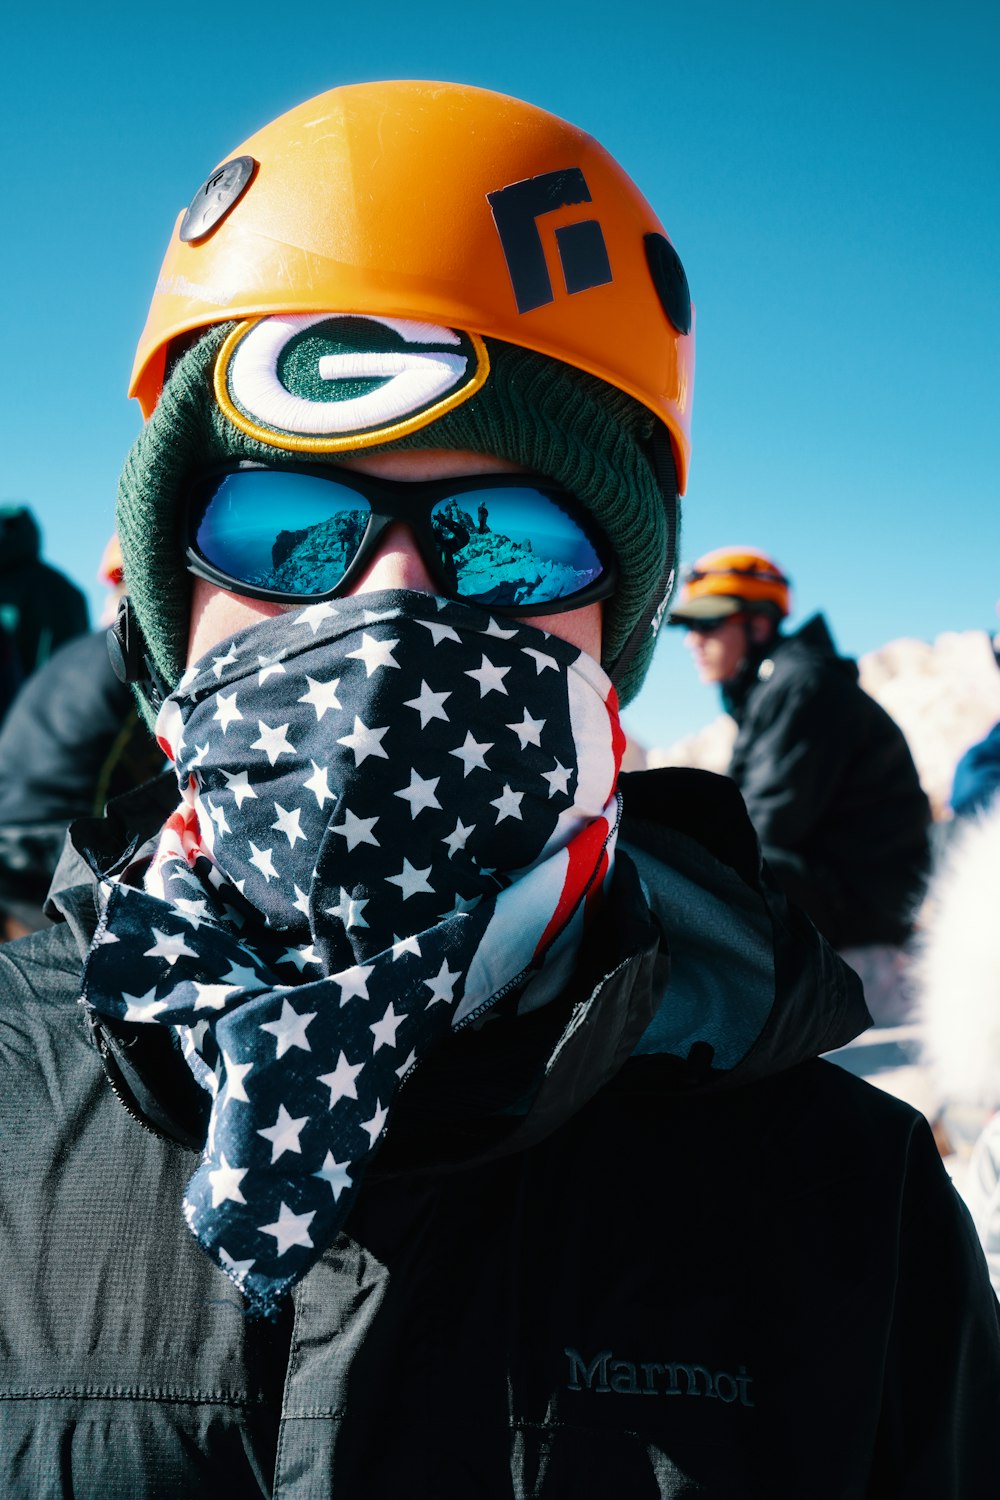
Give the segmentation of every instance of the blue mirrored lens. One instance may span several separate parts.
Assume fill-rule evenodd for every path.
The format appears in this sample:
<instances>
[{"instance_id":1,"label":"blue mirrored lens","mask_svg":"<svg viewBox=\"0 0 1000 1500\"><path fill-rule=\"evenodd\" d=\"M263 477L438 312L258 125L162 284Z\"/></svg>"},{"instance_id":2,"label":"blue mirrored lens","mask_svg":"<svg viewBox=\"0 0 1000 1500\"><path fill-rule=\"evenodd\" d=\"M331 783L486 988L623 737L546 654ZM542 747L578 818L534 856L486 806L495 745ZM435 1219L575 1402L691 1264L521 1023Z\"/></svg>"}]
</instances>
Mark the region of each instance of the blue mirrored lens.
<instances>
[{"instance_id":1,"label":"blue mirrored lens","mask_svg":"<svg viewBox=\"0 0 1000 1500\"><path fill-rule=\"evenodd\" d=\"M195 530L196 547L204 559L237 582L299 596L327 593L336 587L358 551L371 513L365 497L330 480L294 472L245 470L226 475L218 484Z\"/></svg>"},{"instance_id":2,"label":"blue mirrored lens","mask_svg":"<svg viewBox=\"0 0 1000 1500\"><path fill-rule=\"evenodd\" d=\"M600 579L605 567L577 521L557 504L554 498L530 486L477 490L440 501L432 508L431 519L446 579L457 597L486 605L531 607L567 598Z\"/></svg>"}]
</instances>

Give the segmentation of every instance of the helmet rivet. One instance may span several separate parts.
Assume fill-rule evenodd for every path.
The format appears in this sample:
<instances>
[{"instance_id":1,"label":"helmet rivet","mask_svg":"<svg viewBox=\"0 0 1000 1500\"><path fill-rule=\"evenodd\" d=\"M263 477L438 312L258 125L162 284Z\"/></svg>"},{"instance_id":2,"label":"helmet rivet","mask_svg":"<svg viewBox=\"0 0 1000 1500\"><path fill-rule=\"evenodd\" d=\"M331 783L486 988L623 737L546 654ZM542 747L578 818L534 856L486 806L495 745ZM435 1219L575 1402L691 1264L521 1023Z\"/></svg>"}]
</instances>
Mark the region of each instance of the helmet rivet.
<instances>
[{"instance_id":1,"label":"helmet rivet","mask_svg":"<svg viewBox=\"0 0 1000 1500\"><path fill-rule=\"evenodd\" d=\"M252 156L242 156L231 159L215 170L198 189L186 211L179 229L179 239L186 243L193 243L204 239L212 232L245 192L253 177L257 164Z\"/></svg>"}]
</instances>

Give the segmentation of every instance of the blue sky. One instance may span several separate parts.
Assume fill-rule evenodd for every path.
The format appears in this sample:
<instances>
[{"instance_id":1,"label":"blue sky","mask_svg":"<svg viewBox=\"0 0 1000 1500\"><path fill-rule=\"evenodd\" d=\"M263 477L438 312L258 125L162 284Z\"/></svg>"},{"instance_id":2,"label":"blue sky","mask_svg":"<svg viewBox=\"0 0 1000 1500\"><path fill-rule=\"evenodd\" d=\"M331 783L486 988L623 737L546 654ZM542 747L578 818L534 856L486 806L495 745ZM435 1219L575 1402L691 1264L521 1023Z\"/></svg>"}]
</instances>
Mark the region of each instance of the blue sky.
<instances>
[{"instance_id":1,"label":"blue sky","mask_svg":"<svg viewBox=\"0 0 1000 1500\"><path fill-rule=\"evenodd\" d=\"M727 543L754 543L773 553L793 577L797 621L824 607L842 649L855 655L895 637L991 626L1000 585L1000 354L1000 89L1000 12L990 3L914 4L659 3L508 0L501 6L434 4L205 6L184 1L147 13L134 6L67 7L58 2L7 22L0 127L5 228L1 246L6 356L0 374L3 463L0 497L28 500L44 528L47 556L101 600L94 572L112 524L116 476L140 420L124 393L136 341L174 217L216 162L269 117L334 84L386 76L462 80L522 96L586 127L626 166L658 211L686 266L699 316L693 466L685 512L684 556ZM626 725L647 744L666 744L715 716L716 695L697 684L677 632L670 632Z\"/></svg>"}]
</instances>

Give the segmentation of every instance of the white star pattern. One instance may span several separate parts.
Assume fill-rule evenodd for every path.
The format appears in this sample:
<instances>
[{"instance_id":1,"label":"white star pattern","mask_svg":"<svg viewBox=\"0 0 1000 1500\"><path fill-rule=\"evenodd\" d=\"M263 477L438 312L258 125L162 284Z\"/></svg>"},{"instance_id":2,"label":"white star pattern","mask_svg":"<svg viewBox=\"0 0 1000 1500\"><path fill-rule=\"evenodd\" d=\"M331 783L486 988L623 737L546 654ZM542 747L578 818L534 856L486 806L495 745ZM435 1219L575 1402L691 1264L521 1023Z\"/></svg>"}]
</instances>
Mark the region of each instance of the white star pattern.
<instances>
[{"instance_id":1,"label":"white star pattern","mask_svg":"<svg viewBox=\"0 0 1000 1500\"><path fill-rule=\"evenodd\" d=\"M475 829L475 824L465 826L459 817L452 833L441 840L448 848L450 857L454 857L455 853L465 848L468 839Z\"/></svg>"},{"instance_id":2,"label":"white star pattern","mask_svg":"<svg viewBox=\"0 0 1000 1500\"><path fill-rule=\"evenodd\" d=\"M344 808L344 823L331 829L333 833L343 836L346 840L346 846L349 853L360 844L366 844L380 848L380 844L371 831L379 820L378 816L367 819L362 819L355 816L351 810Z\"/></svg>"},{"instance_id":3,"label":"white star pattern","mask_svg":"<svg viewBox=\"0 0 1000 1500\"><path fill-rule=\"evenodd\" d=\"M359 659L364 662L368 679L378 668L399 668L399 664L392 655L393 648L399 644L397 639L381 641L364 632L362 638L362 645L358 650L348 653L346 659Z\"/></svg>"},{"instance_id":4,"label":"white star pattern","mask_svg":"<svg viewBox=\"0 0 1000 1500\"><path fill-rule=\"evenodd\" d=\"M220 724L224 735L232 723L242 720L242 714L236 706L237 695L235 691L231 694L227 695L220 692L217 696L217 709L213 719Z\"/></svg>"},{"instance_id":5,"label":"white star pattern","mask_svg":"<svg viewBox=\"0 0 1000 1500\"><path fill-rule=\"evenodd\" d=\"M502 640L512 639L517 633L516 629L505 629L501 627L499 621L495 618L490 617L484 633L489 636Z\"/></svg>"},{"instance_id":6,"label":"white star pattern","mask_svg":"<svg viewBox=\"0 0 1000 1500\"><path fill-rule=\"evenodd\" d=\"M530 713L525 709L524 719L519 723L506 726L518 736L521 750L525 749L528 744L540 746L540 733L546 722L545 719L533 719Z\"/></svg>"},{"instance_id":7,"label":"white star pattern","mask_svg":"<svg viewBox=\"0 0 1000 1500\"><path fill-rule=\"evenodd\" d=\"M322 1168L311 1174L330 1186L335 1201L338 1201L344 1189L351 1185L350 1162L343 1163L337 1162L332 1153L328 1150Z\"/></svg>"},{"instance_id":8,"label":"white star pattern","mask_svg":"<svg viewBox=\"0 0 1000 1500\"><path fill-rule=\"evenodd\" d=\"M370 1119L361 1123L359 1127L368 1133L371 1145L374 1145L385 1125L388 1115L388 1110L377 1104L374 1113Z\"/></svg>"},{"instance_id":9,"label":"white star pattern","mask_svg":"<svg viewBox=\"0 0 1000 1500\"><path fill-rule=\"evenodd\" d=\"M481 668L466 671L465 675L471 677L479 683L481 698L485 698L488 693L495 691L507 696L507 690L503 683L503 679L511 669L492 663L483 653Z\"/></svg>"},{"instance_id":10,"label":"white star pattern","mask_svg":"<svg viewBox=\"0 0 1000 1500\"><path fill-rule=\"evenodd\" d=\"M217 808L212 806L211 802L206 801L206 805L208 806L210 818L215 825L220 837L226 834L230 834L232 831L225 815L225 810L221 806Z\"/></svg>"},{"instance_id":11,"label":"white star pattern","mask_svg":"<svg viewBox=\"0 0 1000 1500\"><path fill-rule=\"evenodd\" d=\"M411 768L411 778L409 787L395 792L394 795L409 802L411 817L415 818L424 809L440 809L441 805L434 793L441 777L436 777L426 780L420 777L416 770Z\"/></svg>"},{"instance_id":12,"label":"white star pattern","mask_svg":"<svg viewBox=\"0 0 1000 1500\"><path fill-rule=\"evenodd\" d=\"M244 770L238 773L232 773L222 769L221 774L226 778L228 790L235 796L238 807L242 810L243 802L248 799L253 799L257 797L257 792L249 785L248 772Z\"/></svg>"},{"instance_id":13,"label":"white star pattern","mask_svg":"<svg viewBox=\"0 0 1000 1500\"><path fill-rule=\"evenodd\" d=\"M256 1263L255 1259L251 1258L243 1260L234 1259L224 1248L220 1247L219 1256L221 1264L228 1270L238 1283L242 1284L245 1278Z\"/></svg>"},{"instance_id":14,"label":"white star pattern","mask_svg":"<svg viewBox=\"0 0 1000 1500\"><path fill-rule=\"evenodd\" d=\"M227 999L231 994L236 993L236 986L228 984L193 981L193 988L196 994L195 1009L222 1009Z\"/></svg>"},{"instance_id":15,"label":"white star pattern","mask_svg":"<svg viewBox=\"0 0 1000 1500\"><path fill-rule=\"evenodd\" d=\"M418 938L415 934L400 939L394 935L394 940L391 947L392 961L395 962L407 953L420 957L422 956Z\"/></svg>"},{"instance_id":16,"label":"white star pattern","mask_svg":"<svg viewBox=\"0 0 1000 1500\"><path fill-rule=\"evenodd\" d=\"M225 1153L220 1153L220 1167L207 1173L212 1192L212 1207L218 1207L224 1200L230 1200L244 1205L247 1201L240 1190L240 1184L247 1173L247 1169L229 1167Z\"/></svg>"},{"instance_id":17,"label":"white star pattern","mask_svg":"<svg viewBox=\"0 0 1000 1500\"><path fill-rule=\"evenodd\" d=\"M341 988L340 1003L342 1005L352 998L358 997L365 1000L369 998L367 986L368 978L374 970L374 965L363 965L359 964L350 967L333 976L334 980L340 984Z\"/></svg>"},{"instance_id":18,"label":"white star pattern","mask_svg":"<svg viewBox=\"0 0 1000 1500\"><path fill-rule=\"evenodd\" d=\"M450 1002L454 997L454 985L461 976L461 970L450 972L446 958L442 963L439 973L431 979L423 981L424 986L431 991L431 997L427 1004L432 1005L439 1002Z\"/></svg>"},{"instance_id":19,"label":"white star pattern","mask_svg":"<svg viewBox=\"0 0 1000 1500\"><path fill-rule=\"evenodd\" d=\"M509 817L520 821L523 817L519 807L525 793L521 792L514 792L509 785L505 783L500 797L491 801L489 805L498 809L497 824Z\"/></svg>"},{"instance_id":20,"label":"white star pattern","mask_svg":"<svg viewBox=\"0 0 1000 1500\"><path fill-rule=\"evenodd\" d=\"M271 1164L275 1163L286 1151L301 1154L299 1136L303 1128L308 1122L308 1115L293 1120L282 1103L279 1107L278 1115L274 1126L259 1130L255 1133L272 1142Z\"/></svg>"},{"instance_id":21,"label":"white star pattern","mask_svg":"<svg viewBox=\"0 0 1000 1500\"><path fill-rule=\"evenodd\" d=\"M327 711L342 709L341 701L337 695L340 679L336 678L325 684L307 675L305 679L309 685L309 690L296 700L301 703L308 703L315 709L317 722L323 719Z\"/></svg>"},{"instance_id":22,"label":"white star pattern","mask_svg":"<svg viewBox=\"0 0 1000 1500\"><path fill-rule=\"evenodd\" d=\"M336 802L336 797L329 787L328 778L328 768L319 766L315 761L311 761L313 775L304 781L304 788L312 792L320 809L324 806L326 801Z\"/></svg>"},{"instance_id":23,"label":"white star pattern","mask_svg":"<svg viewBox=\"0 0 1000 1500\"><path fill-rule=\"evenodd\" d=\"M381 1020L371 1025L369 1029L374 1039L373 1054L383 1046L395 1047L395 1035L405 1016L395 1013L391 1000Z\"/></svg>"},{"instance_id":24,"label":"white star pattern","mask_svg":"<svg viewBox=\"0 0 1000 1500\"><path fill-rule=\"evenodd\" d=\"M145 952L144 957L162 958L172 967L180 957L195 957L195 951L186 945L183 935L169 935L154 927L152 931L155 940L153 946Z\"/></svg>"},{"instance_id":25,"label":"white star pattern","mask_svg":"<svg viewBox=\"0 0 1000 1500\"><path fill-rule=\"evenodd\" d=\"M423 730L429 722L435 718L450 723L448 715L444 712L443 704L451 695L451 691L433 692L426 681L422 680L419 695L415 698L404 701L404 705L418 711L420 715L420 726Z\"/></svg>"},{"instance_id":26,"label":"white star pattern","mask_svg":"<svg viewBox=\"0 0 1000 1500\"><path fill-rule=\"evenodd\" d=\"M278 1219L271 1224L259 1226L260 1232L274 1237L277 1242L277 1256L282 1256L295 1245L311 1248L313 1243L308 1231L315 1214L315 1210L297 1215L282 1201L280 1205Z\"/></svg>"},{"instance_id":27,"label":"white star pattern","mask_svg":"<svg viewBox=\"0 0 1000 1500\"><path fill-rule=\"evenodd\" d=\"M388 759L388 754L381 744L381 740L388 731L388 726L380 728L368 728L359 717L354 717L354 728L351 734L338 739L337 743L344 745L353 751L357 768L370 756Z\"/></svg>"},{"instance_id":28,"label":"white star pattern","mask_svg":"<svg viewBox=\"0 0 1000 1500\"><path fill-rule=\"evenodd\" d=\"M339 918L345 928L368 928L368 922L364 919L363 914L369 898L361 898L351 895L345 888L340 887L338 905L327 907L327 914Z\"/></svg>"},{"instance_id":29,"label":"white star pattern","mask_svg":"<svg viewBox=\"0 0 1000 1500\"><path fill-rule=\"evenodd\" d=\"M287 737L287 732L290 726L288 722L274 727L269 726L258 719L259 738L250 744L250 749L263 751L267 756L272 767L283 753L294 756L296 750Z\"/></svg>"},{"instance_id":30,"label":"white star pattern","mask_svg":"<svg viewBox=\"0 0 1000 1500\"><path fill-rule=\"evenodd\" d=\"M566 674L580 651L517 620L500 620L441 598L413 596L402 606L392 594L375 596L390 607L370 610L353 598L258 621L214 672L211 655L188 675L187 697L175 697L158 726L176 764L183 800L162 837L144 886L110 886L114 944L91 950L113 979L108 1008L173 1028L209 1103L205 1161L192 1180L185 1215L202 1244L242 1287L253 1310L268 1311L338 1232L369 1157L386 1130L396 1089L461 1009L477 1015L506 974L508 928L494 922L495 903L504 900L527 945L575 895L581 874L555 859L549 887L539 855L577 832L571 788L592 783L610 757L595 710L577 714ZM508 896L511 875L532 870L531 896ZM145 952L161 965L143 971Z\"/></svg>"},{"instance_id":31,"label":"white star pattern","mask_svg":"<svg viewBox=\"0 0 1000 1500\"><path fill-rule=\"evenodd\" d=\"M244 1079L252 1071L253 1063L236 1063L224 1049L221 1054L226 1076L226 1091L228 1099L249 1103L249 1098L244 1087Z\"/></svg>"},{"instance_id":32,"label":"white star pattern","mask_svg":"<svg viewBox=\"0 0 1000 1500\"><path fill-rule=\"evenodd\" d=\"M411 1051L405 1061L395 1069L396 1076L401 1080L409 1070L417 1061L415 1049Z\"/></svg>"},{"instance_id":33,"label":"white star pattern","mask_svg":"<svg viewBox=\"0 0 1000 1500\"><path fill-rule=\"evenodd\" d=\"M534 659L536 667L536 675L540 675L545 670L550 668L558 672L558 663L555 658L535 648L525 646L524 651L526 655Z\"/></svg>"},{"instance_id":34,"label":"white star pattern","mask_svg":"<svg viewBox=\"0 0 1000 1500\"><path fill-rule=\"evenodd\" d=\"M263 685L270 676L277 674L285 674L286 668L278 658L258 655L258 664L260 669L258 673L258 686Z\"/></svg>"},{"instance_id":35,"label":"white star pattern","mask_svg":"<svg viewBox=\"0 0 1000 1500\"><path fill-rule=\"evenodd\" d=\"M292 1046L307 1051L312 1050L305 1034L308 1026L315 1018L316 1012L300 1014L295 1011L288 1000L283 999L280 1017L274 1021L262 1023L261 1030L270 1033L275 1037L277 1044L276 1056L279 1060Z\"/></svg>"},{"instance_id":36,"label":"white star pattern","mask_svg":"<svg viewBox=\"0 0 1000 1500\"><path fill-rule=\"evenodd\" d=\"M434 888L428 881L426 877L430 874L431 866L421 870L416 869L404 856L402 872L397 876L387 877L388 883L400 886L404 901L416 894L433 892Z\"/></svg>"},{"instance_id":37,"label":"white star pattern","mask_svg":"<svg viewBox=\"0 0 1000 1500\"><path fill-rule=\"evenodd\" d=\"M259 870L268 884L272 878L278 878L278 872L274 866L272 849L259 849L251 839L250 844L251 853L248 862Z\"/></svg>"},{"instance_id":38,"label":"white star pattern","mask_svg":"<svg viewBox=\"0 0 1000 1500\"><path fill-rule=\"evenodd\" d=\"M492 742L477 742L471 733L467 731L464 745L459 748L452 749L449 753L463 761L463 778L468 776L471 770L476 768L489 769L485 759L485 753L494 747Z\"/></svg>"},{"instance_id":39,"label":"white star pattern","mask_svg":"<svg viewBox=\"0 0 1000 1500\"><path fill-rule=\"evenodd\" d=\"M175 900L175 905L192 927L196 929L201 926L202 922L209 919L207 902L203 899L189 899L180 897Z\"/></svg>"},{"instance_id":40,"label":"white star pattern","mask_svg":"<svg viewBox=\"0 0 1000 1500\"><path fill-rule=\"evenodd\" d=\"M155 1016L167 1008L168 1001L156 1001L155 996L156 992L155 986L141 996L123 994L121 998L127 1004L123 1019L128 1022L143 1023L152 1021Z\"/></svg>"},{"instance_id":41,"label":"white star pattern","mask_svg":"<svg viewBox=\"0 0 1000 1500\"><path fill-rule=\"evenodd\" d=\"M267 987L267 982L253 967L237 965L234 961L230 966L229 971L224 977L224 982L230 984L239 989L253 989L257 990Z\"/></svg>"},{"instance_id":42,"label":"white star pattern","mask_svg":"<svg viewBox=\"0 0 1000 1500\"><path fill-rule=\"evenodd\" d=\"M558 792L562 794L568 794L568 785L572 770L564 766L556 759L555 766L552 771L542 773L542 778L549 783L549 799Z\"/></svg>"},{"instance_id":43,"label":"white star pattern","mask_svg":"<svg viewBox=\"0 0 1000 1500\"><path fill-rule=\"evenodd\" d=\"M331 1072L320 1076L318 1081L330 1089L330 1108L332 1109L341 1099L346 1098L357 1100L358 1096L355 1081L358 1076L363 1070L363 1064L354 1065L348 1062L345 1054L341 1050L335 1069Z\"/></svg>"},{"instance_id":44,"label":"white star pattern","mask_svg":"<svg viewBox=\"0 0 1000 1500\"><path fill-rule=\"evenodd\" d=\"M462 639L452 626L436 621L428 621L422 620L418 622L431 633L434 646L438 646L445 640L450 640L460 644Z\"/></svg>"},{"instance_id":45,"label":"white star pattern","mask_svg":"<svg viewBox=\"0 0 1000 1500\"><path fill-rule=\"evenodd\" d=\"M288 839L289 844L293 849L296 842L306 839L301 827L302 809L287 809L275 802L275 810L277 814L277 820L270 825L272 829L282 832Z\"/></svg>"},{"instance_id":46,"label":"white star pattern","mask_svg":"<svg viewBox=\"0 0 1000 1500\"><path fill-rule=\"evenodd\" d=\"M303 608L298 614L296 624L309 626L314 638L321 624L326 620L337 615L337 611L331 603L325 601Z\"/></svg>"},{"instance_id":47,"label":"white star pattern","mask_svg":"<svg viewBox=\"0 0 1000 1500\"><path fill-rule=\"evenodd\" d=\"M222 673L225 667L236 663L238 659L235 650L231 647L227 654L213 657L212 671L217 681L221 679Z\"/></svg>"}]
</instances>

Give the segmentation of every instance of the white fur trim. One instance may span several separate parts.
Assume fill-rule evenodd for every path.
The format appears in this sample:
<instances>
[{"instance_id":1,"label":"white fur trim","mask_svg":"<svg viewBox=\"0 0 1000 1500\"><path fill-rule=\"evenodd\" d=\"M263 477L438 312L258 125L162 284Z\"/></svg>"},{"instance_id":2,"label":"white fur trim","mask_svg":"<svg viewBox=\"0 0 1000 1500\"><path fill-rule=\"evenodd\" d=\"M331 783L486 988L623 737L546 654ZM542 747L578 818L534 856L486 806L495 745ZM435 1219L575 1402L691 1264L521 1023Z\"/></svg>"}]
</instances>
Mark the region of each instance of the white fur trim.
<instances>
[{"instance_id":1,"label":"white fur trim","mask_svg":"<svg viewBox=\"0 0 1000 1500\"><path fill-rule=\"evenodd\" d=\"M913 974L918 1013L924 1027L926 1061L947 1100L990 1109L1000 1108L1000 805L1000 801L956 833L930 888Z\"/></svg>"}]
</instances>

